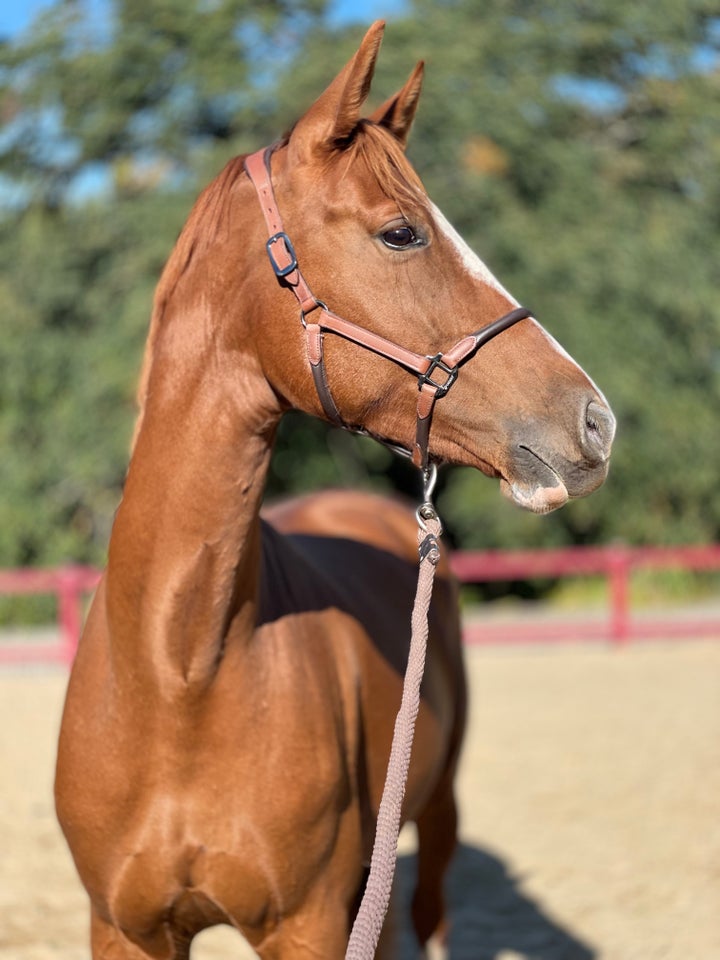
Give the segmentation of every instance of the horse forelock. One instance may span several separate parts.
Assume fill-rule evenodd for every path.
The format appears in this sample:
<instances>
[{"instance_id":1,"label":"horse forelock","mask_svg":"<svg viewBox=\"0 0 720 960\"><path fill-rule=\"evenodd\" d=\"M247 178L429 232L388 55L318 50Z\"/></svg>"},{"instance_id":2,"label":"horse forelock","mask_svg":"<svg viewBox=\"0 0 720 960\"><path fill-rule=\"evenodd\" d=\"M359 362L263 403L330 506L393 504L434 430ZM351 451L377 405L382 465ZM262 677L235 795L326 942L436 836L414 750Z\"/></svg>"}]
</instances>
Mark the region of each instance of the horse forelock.
<instances>
[{"instance_id":1,"label":"horse forelock","mask_svg":"<svg viewBox=\"0 0 720 960\"><path fill-rule=\"evenodd\" d=\"M407 158L402 146L391 133L380 125L369 120L361 120L349 149L359 157L380 186L384 194L397 203L401 210L427 205L428 198L422 182Z\"/></svg>"}]
</instances>

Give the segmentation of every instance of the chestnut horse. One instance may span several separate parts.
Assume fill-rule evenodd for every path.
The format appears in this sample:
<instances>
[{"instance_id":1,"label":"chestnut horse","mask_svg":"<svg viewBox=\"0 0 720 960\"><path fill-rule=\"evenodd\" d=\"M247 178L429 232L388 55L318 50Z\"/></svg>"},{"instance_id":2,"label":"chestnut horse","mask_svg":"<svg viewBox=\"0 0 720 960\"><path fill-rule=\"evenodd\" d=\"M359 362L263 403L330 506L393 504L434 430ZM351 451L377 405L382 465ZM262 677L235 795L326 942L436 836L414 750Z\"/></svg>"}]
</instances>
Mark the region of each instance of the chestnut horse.
<instances>
[{"instance_id":1,"label":"chestnut horse","mask_svg":"<svg viewBox=\"0 0 720 960\"><path fill-rule=\"evenodd\" d=\"M140 413L124 494L112 532L107 570L96 594L71 675L60 738L56 785L57 812L91 903L92 956L97 960L182 960L199 930L221 922L238 928L263 960L343 957L369 856L404 670L417 560L416 521L404 506L367 494L340 492L311 495L259 516L266 474L279 418L290 408L328 417L309 366L307 329L325 305L300 319L289 276L279 282L268 263L264 211L241 158L235 158L201 195L166 266L157 291L140 388ZM399 93L366 119L361 117L384 27L376 23L350 62L269 156L268 174L276 204L309 284L340 317L423 358L435 356L518 306L432 205L403 152L421 88L421 64ZM596 488L605 478L614 422L605 400L584 372L525 311L522 318L464 362L452 390L435 405L428 449L432 461L470 465L497 479L507 496L528 509L543 513ZM431 608L428 661L402 818L417 822L420 866L412 913L420 947L443 925L441 882L456 839L453 781L466 711L457 608L445 563ZM343 423L413 450L418 413L418 382L407 370L348 338L326 334L321 374ZM420 384L426 390L453 373L442 360Z\"/></svg>"}]
</instances>

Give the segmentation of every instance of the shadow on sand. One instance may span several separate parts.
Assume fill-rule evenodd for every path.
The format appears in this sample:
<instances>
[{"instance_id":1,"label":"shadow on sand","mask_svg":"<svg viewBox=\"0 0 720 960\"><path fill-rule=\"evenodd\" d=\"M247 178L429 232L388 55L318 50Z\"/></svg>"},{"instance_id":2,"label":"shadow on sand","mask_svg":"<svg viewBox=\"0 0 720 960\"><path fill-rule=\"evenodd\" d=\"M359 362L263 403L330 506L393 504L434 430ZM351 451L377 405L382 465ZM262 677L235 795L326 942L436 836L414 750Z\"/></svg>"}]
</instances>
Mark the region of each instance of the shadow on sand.
<instances>
[{"instance_id":1,"label":"shadow on sand","mask_svg":"<svg viewBox=\"0 0 720 960\"><path fill-rule=\"evenodd\" d=\"M576 937L551 917L522 890L521 882L510 874L505 864L497 857L479 848L462 844L457 850L446 879L446 894L450 917L449 960L495 960L506 952L521 960L592 960L598 955L591 947ZM415 855L399 857L397 869L397 917L409 916L409 905L416 873ZM416 960L417 954L410 927L398 931L398 960Z\"/></svg>"}]
</instances>

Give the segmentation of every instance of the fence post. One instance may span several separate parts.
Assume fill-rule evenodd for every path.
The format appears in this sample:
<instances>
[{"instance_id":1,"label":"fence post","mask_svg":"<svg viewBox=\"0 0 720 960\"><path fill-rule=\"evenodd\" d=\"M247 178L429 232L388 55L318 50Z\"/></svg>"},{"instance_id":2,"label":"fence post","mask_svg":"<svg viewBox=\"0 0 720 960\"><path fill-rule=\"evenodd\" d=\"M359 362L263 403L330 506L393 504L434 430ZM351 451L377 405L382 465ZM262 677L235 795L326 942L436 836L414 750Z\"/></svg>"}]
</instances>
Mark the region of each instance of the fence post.
<instances>
[{"instance_id":1,"label":"fence post","mask_svg":"<svg viewBox=\"0 0 720 960\"><path fill-rule=\"evenodd\" d=\"M630 633L630 610L629 579L631 567L629 552L622 546L615 546L609 549L608 560L608 569L610 592L610 638L614 644L620 645L626 642Z\"/></svg>"},{"instance_id":2,"label":"fence post","mask_svg":"<svg viewBox=\"0 0 720 960\"><path fill-rule=\"evenodd\" d=\"M80 633L82 621L81 607L82 595L82 584L73 567L66 567L59 571L57 592L58 602L58 617L61 639L61 660L69 666L74 658Z\"/></svg>"}]
</instances>

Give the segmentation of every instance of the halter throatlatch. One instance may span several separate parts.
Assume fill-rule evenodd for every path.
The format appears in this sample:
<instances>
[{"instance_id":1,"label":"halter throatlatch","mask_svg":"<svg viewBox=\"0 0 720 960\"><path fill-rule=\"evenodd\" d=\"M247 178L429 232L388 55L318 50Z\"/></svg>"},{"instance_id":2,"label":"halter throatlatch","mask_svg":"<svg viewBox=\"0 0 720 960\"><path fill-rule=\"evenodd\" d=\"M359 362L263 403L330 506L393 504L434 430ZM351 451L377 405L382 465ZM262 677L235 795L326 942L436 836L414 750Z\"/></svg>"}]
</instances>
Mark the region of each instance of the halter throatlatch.
<instances>
[{"instance_id":1,"label":"halter throatlatch","mask_svg":"<svg viewBox=\"0 0 720 960\"><path fill-rule=\"evenodd\" d=\"M329 387L323 353L323 337L325 333L334 333L392 361L417 376L418 382L415 441L412 450L393 444L386 444L395 451L411 458L413 463L422 470L426 487L429 479L429 433L435 402L445 396L457 380L459 369L486 343L521 320L531 316L531 311L518 307L476 332L464 337L446 352L423 356L334 314L323 301L314 296L300 269L292 242L285 231L275 197L270 174L270 159L275 146L270 146L247 157L244 162L245 169L257 192L269 233L266 247L271 266L279 282L290 289L299 303L301 320L306 333L307 354L317 393L326 417L337 425L356 433L372 436L365 428L346 423L340 414Z\"/></svg>"}]
</instances>

